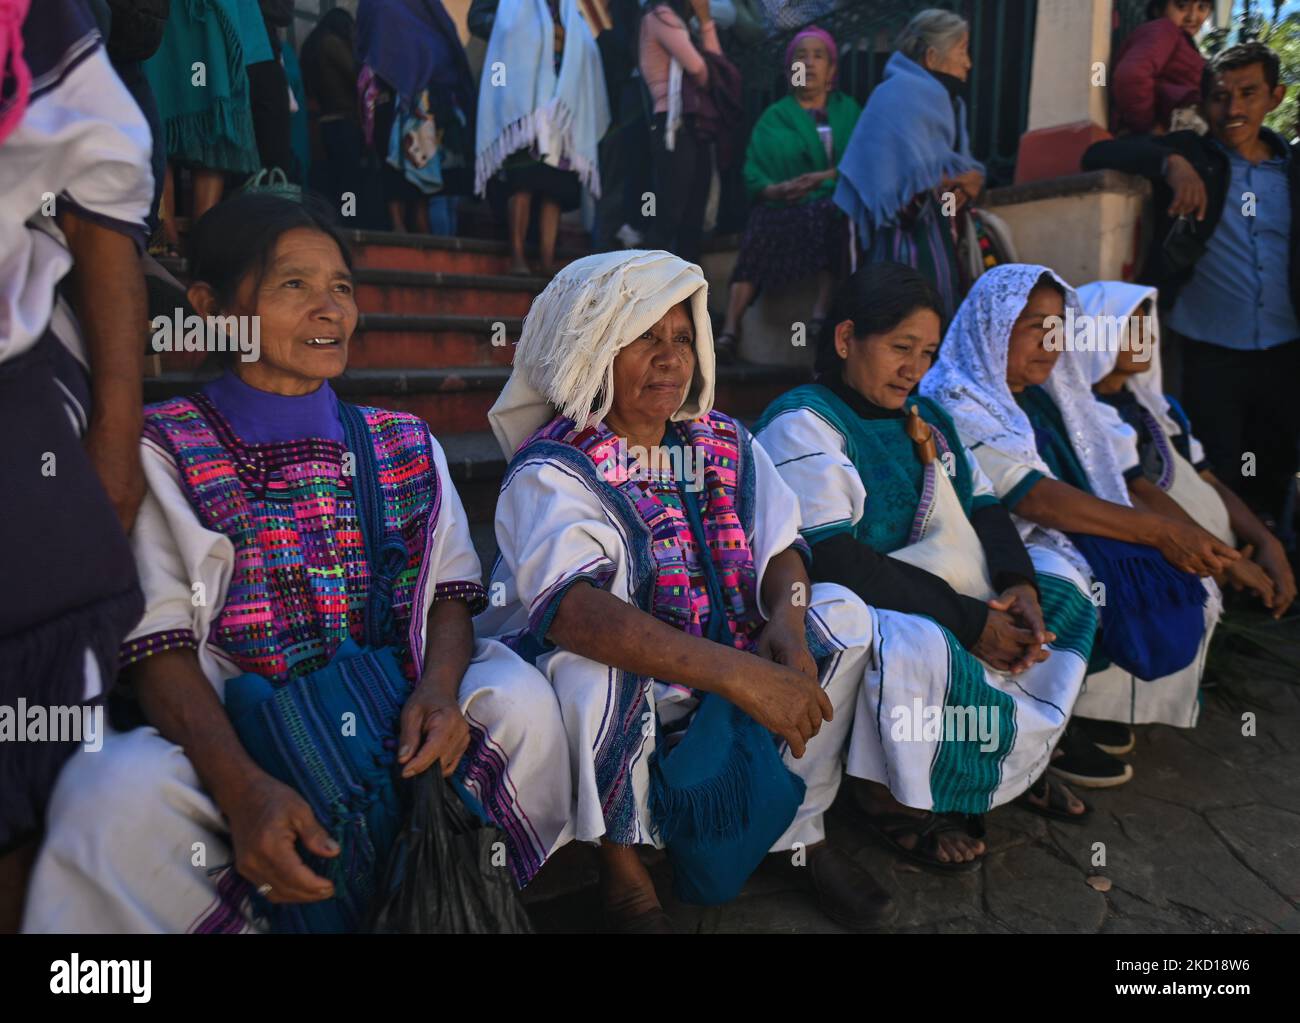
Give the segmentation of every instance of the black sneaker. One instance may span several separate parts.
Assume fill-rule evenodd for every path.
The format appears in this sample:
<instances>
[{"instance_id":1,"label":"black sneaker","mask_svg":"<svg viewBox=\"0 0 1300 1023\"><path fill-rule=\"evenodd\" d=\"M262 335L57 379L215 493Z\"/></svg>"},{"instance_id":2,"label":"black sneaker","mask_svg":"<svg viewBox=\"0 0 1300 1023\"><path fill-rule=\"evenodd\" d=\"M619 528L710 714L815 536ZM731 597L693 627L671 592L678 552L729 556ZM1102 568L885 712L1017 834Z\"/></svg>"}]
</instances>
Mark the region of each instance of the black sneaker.
<instances>
[{"instance_id":1,"label":"black sneaker","mask_svg":"<svg viewBox=\"0 0 1300 1023\"><path fill-rule=\"evenodd\" d=\"M1135 745L1135 734L1129 726L1118 722L1106 721L1077 717L1071 719L1071 726L1075 728L1104 752L1113 756L1123 755L1132 751Z\"/></svg>"},{"instance_id":2,"label":"black sneaker","mask_svg":"<svg viewBox=\"0 0 1300 1023\"><path fill-rule=\"evenodd\" d=\"M1133 767L1104 752L1090 740L1071 722L1058 745L1058 751L1064 754L1050 762L1049 771L1070 784L1088 788L1106 788L1121 785L1129 781L1133 775Z\"/></svg>"}]
</instances>

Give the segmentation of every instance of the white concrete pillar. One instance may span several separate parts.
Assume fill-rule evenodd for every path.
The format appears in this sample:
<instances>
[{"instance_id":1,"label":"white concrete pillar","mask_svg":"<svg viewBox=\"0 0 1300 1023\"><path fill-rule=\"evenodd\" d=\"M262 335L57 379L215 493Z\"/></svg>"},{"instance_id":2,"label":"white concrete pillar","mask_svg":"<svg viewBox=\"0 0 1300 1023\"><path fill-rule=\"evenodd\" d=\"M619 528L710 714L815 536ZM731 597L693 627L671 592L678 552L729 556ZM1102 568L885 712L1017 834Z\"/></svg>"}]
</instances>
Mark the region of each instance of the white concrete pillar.
<instances>
[{"instance_id":1,"label":"white concrete pillar","mask_svg":"<svg viewBox=\"0 0 1300 1023\"><path fill-rule=\"evenodd\" d=\"M1097 63L1107 65L1110 59L1112 0L1039 0L1035 34L1028 130L1032 131L1088 121L1104 127L1108 120L1106 90L1093 85ZM1108 67L1105 80L1110 81Z\"/></svg>"}]
</instances>

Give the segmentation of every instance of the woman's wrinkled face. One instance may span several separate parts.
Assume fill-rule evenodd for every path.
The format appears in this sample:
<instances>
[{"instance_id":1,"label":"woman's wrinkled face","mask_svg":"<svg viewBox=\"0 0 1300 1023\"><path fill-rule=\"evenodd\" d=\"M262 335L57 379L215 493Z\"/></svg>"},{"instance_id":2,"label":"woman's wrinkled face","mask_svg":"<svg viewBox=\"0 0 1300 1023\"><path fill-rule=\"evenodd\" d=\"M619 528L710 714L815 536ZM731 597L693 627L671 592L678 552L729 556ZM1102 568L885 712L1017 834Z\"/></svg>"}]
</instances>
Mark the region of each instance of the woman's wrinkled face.
<instances>
[{"instance_id":1,"label":"woman's wrinkled face","mask_svg":"<svg viewBox=\"0 0 1300 1023\"><path fill-rule=\"evenodd\" d=\"M1212 3L1207 0L1168 0L1164 16L1192 35L1196 35L1212 13Z\"/></svg>"},{"instance_id":2,"label":"woman's wrinkled face","mask_svg":"<svg viewBox=\"0 0 1300 1023\"><path fill-rule=\"evenodd\" d=\"M837 352L843 360L842 375L845 383L875 405L888 409L900 409L934 363L940 343L941 320L933 310L921 308L913 311L889 332L854 337L852 320L837 324L835 338Z\"/></svg>"},{"instance_id":3,"label":"woman's wrinkled face","mask_svg":"<svg viewBox=\"0 0 1300 1023\"><path fill-rule=\"evenodd\" d=\"M828 90L834 73L834 65L831 60L829 51L823 39L810 36L800 40L794 51L793 64L802 63L804 69L802 90L808 93L817 94Z\"/></svg>"},{"instance_id":4,"label":"woman's wrinkled face","mask_svg":"<svg viewBox=\"0 0 1300 1023\"><path fill-rule=\"evenodd\" d=\"M614 393L611 412L623 422L669 421L687 398L696 365L693 322L686 302L679 302L639 338L621 349L613 364Z\"/></svg>"},{"instance_id":5,"label":"woman's wrinkled face","mask_svg":"<svg viewBox=\"0 0 1300 1023\"><path fill-rule=\"evenodd\" d=\"M223 315L258 315L260 335L260 356L253 362L235 361L233 367L242 380L259 389L285 394L303 394L315 390L322 381L339 376L346 368L349 342L358 322L352 275L336 242L325 233L307 228L295 228L281 235L259 281L251 272L241 283L231 308L218 310L195 307L200 313L217 312ZM199 298L211 302L211 291Z\"/></svg>"},{"instance_id":6,"label":"woman's wrinkled face","mask_svg":"<svg viewBox=\"0 0 1300 1023\"><path fill-rule=\"evenodd\" d=\"M1046 382L1061 354L1061 347L1055 344L1051 350L1047 345L1048 337L1059 337L1061 322L1065 314L1064 298L1060 291L1050 285L1038 285L1031 292L1023 309L1013 325L1010 337L1006 379L1011 392L1019 392L1030 386L1040 385Z\"/></svg>"},{"instance_id":7,"label":"woman's wrinkled face","mask_svg":"<svg viewBox=\"0 0 1300 1023\"><path fill-rule=\"evenodd\" d=\"M968 80L972 65L969 53L969 33L966 33L942 55L933 47L928 50L925 61L927 68L932 71L948 74L964 82Z\"/></svg>"}]
</instances>

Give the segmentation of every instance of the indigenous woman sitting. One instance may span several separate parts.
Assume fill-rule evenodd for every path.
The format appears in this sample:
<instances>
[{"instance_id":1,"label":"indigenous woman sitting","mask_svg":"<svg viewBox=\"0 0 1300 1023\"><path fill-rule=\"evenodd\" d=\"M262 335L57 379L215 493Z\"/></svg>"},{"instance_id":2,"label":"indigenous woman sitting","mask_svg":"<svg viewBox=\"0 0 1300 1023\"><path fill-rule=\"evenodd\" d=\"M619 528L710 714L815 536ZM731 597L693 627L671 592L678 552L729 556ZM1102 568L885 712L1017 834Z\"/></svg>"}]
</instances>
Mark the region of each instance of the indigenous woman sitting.
<instances>
[{"instance_id":1,"label":"indigenous woman sitting","mask_svg":"<svg viewBox=\"0 0 1300 1023\"><path fill-rule=\"evenodd\" d=\"M924 393L944 406L1028 541L1052 546L1087 578L1102 621L1089 677L1074 714L1124 724L1159 722L1190 727L1197 717L1197 692L1209 638L1220 609L1217 587L1196 577L1215 575L1240 556L1234 549L1199 527L1132 502L1078 359L1060 357L1076 344L1065 328L1082 321L1075 292L1046 267L1011 264L997 267L978 280L948 330L938 364L923 385ZM1052 768L1078 784L1097 787L1118 784L1131 777L1131 767L1104 753L1074 729L1064 745L1067 754ZM1131 746L1132 736L1125 728L1117 747Z\"/></svg>"},{"instance_id":2,"label":"indigenous woman sitting","mask_svg":"<svg viewBox=\"0 0 1300 1023\"><path fill-rule=\"evenodd\" d=\"M1095 615L1083 578L1061 555L1041 547L1026 548L1007 513L941 407L912 393L933 364L941 336L941 299L933 285L916 271L898 263L873 263L861 268L840 291L818 352L818 382L792 390L772 404L759 422L757 437L800 500L803 536L813 545L812 579L848 586L874 609L878 652L864 684L847 760L856 804L869 826L903 857L945 872L976 867L985 843L968 833L960 814L979 814L1017 798L1029 809L1080 822L1088 810L1060 784L1049 785L1044 772L1082 684L1095 633ZM943 729L918 720L926 711L942 717Z\"/></svg>"},{"instance_id":3,"label":"indigenous woman sitting","mask_svg":"<svg viewBox=\"0 0 1300 1023\"><path fill-rule=\"evenodd\" d=\"M733 897L767 852L811 888L824 911L843 926L866 929L886 922L896 908L870 876L824 839L823 815L839 788L842 755L873 637L868 610L844 588L809 584L797 500L741 424L713 409L714 365L705 280L699 268L663 251L630 251L589 256L569 264L534 301L523 328L509 382L489 417L510 461L496 510L499 557L491 588L502 586L505 605L480 615L475 626L501 637L535 662L555 686L568 732L576 798L575 838L600 844L603 907L613 930L664 932L672 928L635 846L666 846L679 899L715 904Z\"/></svg>"},{"instance_id":4,"label":"indigenous woman sitting","mask_svg":"<svg viewBox=\"0 0 1300 1023\"><path fill-rule=\"evenodd\" d=\"M1163 392L1156 289L1123 282L1098 282L1081 287L1077 292L1085 314L1093 319L1099 344L1073 357L1083 359L1097 399L1117 412L1125 428L1118 432L1117 448L1131 496L1157 512L1200 525L1227 544L1243 543L1241 559L1228 565L1215 581L1222 587L1251 591L1280 619L1297 596L1295 578L1281 542L1232 490L1223 484L1214 473L1182 407ZM1115 332L1111 335L1128 344L1100 344L1104 327Z\"/></svg>"},{"instance_id":5,"label":"indigenous woman sitting","mask_svg":"<svg viewBox=\"0 0 1300 1023\"><path fill-rule=\"evenodd\" d=\"M259 323L260 359L234 352L226 373L194 394L146 407L142 454L148 489L132 535L147 610L120 653L144 726L108 735L99 752L79 751L63 772L50 807L47 840L35 866L25 927L36 932L241 931L260 927L262 916L358 926L386 852L373 825L382 823L391 837L400 821L380 820L366 795L437 766L505 834L510 868L523 885L567 835L571 786L558 703L544 678L499 643L474 641L470 614L486 602L467 520L440 447L422 421L406 413L344 405L327 382L343 372L358 317L348 251L326 208L254 193L215 206L194 228L189 301L201 315L223 318L226 342L235 323ZM322 791L337 783L338 802L322 808L312 787L277 780L247 748L230 697L250 682L265 689L276 711L297 713L297 726L276 733L288 763L307 762ZM360 652L380 603L386 612L390 673L366 672L362 699L323 710L311 689L328 666L342 672L382 662ZM364 733L383 739L366 755L368 775L349 774ZM264 704L256 720L275 719Z\"/></svg>"},{"instance_id":6,"label":"indigenous woman sitting","mask_svg":"<svg viewBox=\"0 0 1300 1023\"><path fill-rule=\"evenodd\" d=\"M746 152L744 178L753 205L731 281L724 330L715 340L720 361L734 357L742 316L762 289L778 289L815 273L817 289L809 330L815 335L828 311L835 280L842 277L848 266L848 221L833 200L838 164L862 110L853 98L835 88L838 52L832 36L814 25L798 31L787 47L785 63L791 74L792 92L768 107L754 126Z\"/></svg>"}]
</instances>

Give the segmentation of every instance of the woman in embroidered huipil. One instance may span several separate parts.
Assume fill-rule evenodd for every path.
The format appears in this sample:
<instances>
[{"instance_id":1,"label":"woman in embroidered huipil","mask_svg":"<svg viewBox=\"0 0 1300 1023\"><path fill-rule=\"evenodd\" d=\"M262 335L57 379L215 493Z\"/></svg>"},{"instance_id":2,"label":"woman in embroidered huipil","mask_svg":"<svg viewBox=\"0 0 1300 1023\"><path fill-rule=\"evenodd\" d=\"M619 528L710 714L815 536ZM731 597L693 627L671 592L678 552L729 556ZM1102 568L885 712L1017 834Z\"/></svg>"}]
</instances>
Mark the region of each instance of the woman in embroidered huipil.
<instances>
[{"instance_id":1,"label":"woman in embroidered huipil","mask_svg":"<svg viewBox=\"0 0 1300 1023\"><path fill-rule=\"evenodd\" d=\"M589 256L567 266L534 302L518 345L512 377L489 417L510 462L497 505L496 530L501 552L492 580L505 586L506 607L488 609L475 625L512 645L548 675L559 698L569 738L576 799L575 838L600 844L603 903L611 926L624 932L672 929L633 846L659 842L649 808L650 762L686 734L703 696L719 694L784 741L783 763L807 785L802 804L771 850L809 884L824 910L848 927L877 927L894 909L886 894L846 856L825 843L822 816L838 790L844 746L872 640L866 607L844 588L810 586L795 499L743 426L712 408L714 367L705 280L699 268L663 251L632 251ZM729 643L708 641L718 613L724 615ZM688 452L675 469L667 461L674 440Z\"/></svg>"},{"instance_id":2,"label":"woman in embroidered huipil","mask_svg":"<svg viewBox=\"0 0 1300 1023\"><path fill-rule=\"evenodd\" d=\"M883 262L864 265L840 290L818 350L818 382L794 389L771 404L755 428L757 436L800 501L803 535L813 550L812 578L848 586L874 609L882 652L864 682L863 704L872 718L853 730L846 770L854 779L851 805L898 855L940 872L972 870L986 847L958 815L980 814L1015 799L1035 813L1080 822L1088 810L1059 783L1049 784L1045 772L1079 691L1092 647L1096 618L1083 578L1061 556L1039 547L1026 549L1008 514L943 408L913 394L940 349L942 302L934 286L912 267ZM944 727L916 720L917 707L944 712Z\"/></svg>"},{"instance_id":3,"label":"woman in embroidered huipil","mask_svg":"<svg viewBox=\"0 0 1300 1023\"><path fill-rule=\"evenodd\" d=\"M60 780L50 814L48 839L35 870L26 925L30 930L85 931L245 930L255 926L249 895L256 888L270 901L307 903L331 897L333 885L304 865L294 843L327 860L340 850L302 796L260 769L241 744L221 704L226 680L249 671L278 684L322 668L349 637L362 645L370 575L354 495L354 473L330 380L343 372L358 318L348 252L325 209L251 194L221 204L195 226L190 302L201 315L260 319L260 349L231 354L227 373L195 394L147 406L142 447L148 491L132 536L148 608L122 649L127 678L148 726L109 735L101 751L77 753ZM411 691L401 714L396 761L409 777L441 761L506 835L513 876L522 885L567 835L570 785L560 708L544 678L499 643L474 641L470 615L486 602L465 511L450 480L445 456L424 423L410 414L361 408L371 438L389 533L400 533L407 554L392 586L392 614Z\"/></svg>"}]
</instances>

